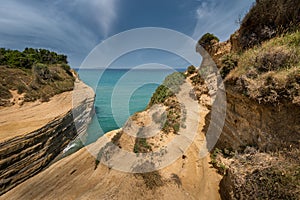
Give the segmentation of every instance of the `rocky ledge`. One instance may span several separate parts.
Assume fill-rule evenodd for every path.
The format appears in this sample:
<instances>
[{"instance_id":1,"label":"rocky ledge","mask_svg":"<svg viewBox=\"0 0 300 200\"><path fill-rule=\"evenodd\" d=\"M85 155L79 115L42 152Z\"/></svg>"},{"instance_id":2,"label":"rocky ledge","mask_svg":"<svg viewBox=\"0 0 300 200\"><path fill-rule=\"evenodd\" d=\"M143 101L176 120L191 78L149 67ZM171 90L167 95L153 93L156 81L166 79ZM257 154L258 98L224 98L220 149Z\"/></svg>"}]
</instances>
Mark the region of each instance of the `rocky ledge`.
<instances>
[{"instance_id":1,"label":"rocky ledge","mask_svg":"<svg viewBox=\"0 0 300 200\"><path fill-rule=\"evenodd\" d=\"M83 134L87 129L87 125L91 119L95 94L92 89L79 80L75 81L75 91L63 93L64 99L60 98L55 100L53 110L63 107L68 108L58 113L60 115L50 117L43 121L44 125L35 126L35 123L24 120L20 122L25 126L30 126L23 133L13 134L9 134L9 137L1 138L0 143L0 196L22 182L35 175L44 169L60 154L70 141L74 139L78 135ZM27 110L28 117L25 118L42 118L50 113L45 113L43 102ZM8 120L4 120L0 122L0 127L8 124ZM36 111L39 116L31 116L32 112L29 111L33 109ZM14 118L12 123L18 122L18 118ZM39 112L39 107L42 109Z\"/></svg>"}]
</instances>

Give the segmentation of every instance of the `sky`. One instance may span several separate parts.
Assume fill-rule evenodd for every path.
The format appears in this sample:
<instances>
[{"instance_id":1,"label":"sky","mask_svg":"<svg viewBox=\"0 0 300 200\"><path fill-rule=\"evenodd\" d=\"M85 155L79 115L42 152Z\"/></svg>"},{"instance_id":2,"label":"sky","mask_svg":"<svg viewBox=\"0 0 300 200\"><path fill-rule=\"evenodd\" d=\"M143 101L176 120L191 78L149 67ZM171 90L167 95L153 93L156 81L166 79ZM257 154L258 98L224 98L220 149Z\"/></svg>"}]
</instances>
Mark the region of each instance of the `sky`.
<instances>
[{"instance_id":1,"label":"sky","mask_svg":"<svg viewBox=\"0 0 300 200\"><path fill-rule=\"evenodd\" d=\"M108 38L123 31L144 27L159 27L171 29L187 35L197 40L207 32L213 33L223 41L227 40L234 31L238 29L238 19L245 15L255 0L25 0L0 0L0 47L22 50L26 47L40 48L44 48L68 55L69 64L73 67L78 67L94 47ZM154 50L147 50L129 54L126 60L123 58L124 67L128 67L138 64L148 62L162 62L162 60L170 60L166 63L175 67L179 67L185 63L173 58L171 54ZM118 61L118 67L122 67L122 62Z\"/></svg>"}]
</instances>

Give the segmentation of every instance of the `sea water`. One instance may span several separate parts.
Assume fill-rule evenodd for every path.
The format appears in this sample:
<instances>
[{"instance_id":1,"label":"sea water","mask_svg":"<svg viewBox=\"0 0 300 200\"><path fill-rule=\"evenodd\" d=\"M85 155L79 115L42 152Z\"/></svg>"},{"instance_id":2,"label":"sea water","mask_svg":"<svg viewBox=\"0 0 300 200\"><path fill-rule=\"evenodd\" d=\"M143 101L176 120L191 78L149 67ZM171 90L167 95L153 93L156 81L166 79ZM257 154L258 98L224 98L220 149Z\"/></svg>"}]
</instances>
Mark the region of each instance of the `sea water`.
<instances>
[{"instance_id":1,"label":"sea water","mask_svg":"<svg viewBox=\"0 0 300 200\"><path fill-rule=\"evenodd\" d=\"M96 114L93 118L88 128L86 145L95 141L104 134L112 130L122 127L130 115L134 114L134 113L145 109L151 97L158 85L162 83L165 77L175 71L183 71L183 69L179 70L169 69L108 69L80 69L78 71L80 79L88 85L92 87L96 93L96 97L94 105Z\"/></svg>"}]
</instances>

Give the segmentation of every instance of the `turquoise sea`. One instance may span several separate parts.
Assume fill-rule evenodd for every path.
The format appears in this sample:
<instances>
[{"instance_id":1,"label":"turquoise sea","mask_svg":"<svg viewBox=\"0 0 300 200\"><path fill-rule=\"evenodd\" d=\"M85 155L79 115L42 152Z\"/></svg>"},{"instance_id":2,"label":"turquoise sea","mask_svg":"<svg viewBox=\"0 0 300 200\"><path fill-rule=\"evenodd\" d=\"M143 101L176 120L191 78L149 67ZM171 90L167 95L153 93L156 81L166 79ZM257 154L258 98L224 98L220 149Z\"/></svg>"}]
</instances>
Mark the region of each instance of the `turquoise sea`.
<instances>
[{"instance_id":1,"label":"turquoise sea","mask_svg":"<svg viewBox=\"0 0 300 200\"><path fill-rule=\"evenodd\" d=\"M129 116L138 111L144 110L157 86L162 83L165 77L175 71L174 69L105 69L107 70L99 69L80 69L78 71L80 79L95 90L96 96L95 103L94 105L96 114L89 125L88 132L87 144L95 141L106 132L119 128L125 123ZM183 71L183 69L177 71Z\"/></svg>"}]
</instances>

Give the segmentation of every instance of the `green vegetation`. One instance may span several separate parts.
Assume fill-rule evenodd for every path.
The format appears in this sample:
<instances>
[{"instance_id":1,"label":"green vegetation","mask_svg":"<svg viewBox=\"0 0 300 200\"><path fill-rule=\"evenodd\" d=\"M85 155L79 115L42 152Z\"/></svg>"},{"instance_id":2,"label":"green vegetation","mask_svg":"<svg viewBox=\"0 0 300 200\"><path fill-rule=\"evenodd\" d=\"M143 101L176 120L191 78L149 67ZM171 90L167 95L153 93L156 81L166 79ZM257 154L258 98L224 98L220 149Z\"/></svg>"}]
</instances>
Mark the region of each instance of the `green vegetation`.
<instances>
[{"instance_id":1,"label":"green vegetation","mask_svg":"<svg viewBox=\"0 0 300 200\"><path fill-rule=\"evenodd\" d=\"M234 69L238 64L237 56L230 54L223 56L221 61L222 65L220 70L220 74L223 79L228 75L230 71Z\"/></svg>"},{"instance_id":2,"label":"green vegetation","mask_svg":"<svg viewBox=\"0 0 300 200\"><path fill-rule=\"evenodd\" d=\"M167 110L167 118L162 130L167 134L170 133L178 134L180 128L181 120L180 121L181 115L181 106L179 102L173 98L173 99L171 98L165 101L165 105L167 106L166 112Z\"/></svg>"},{"instance_id":3,"label":"green vegetation","mask_svg":"<svg viewBox=\"0 0 300 200\"><path fill-rule=\"evenodd\" d=\"M152 96L149 103L148 107L150 107L155 104L163 103L167 98L173 96L174 94L165 86L164 85L160 85L156 90Z\"/></svg>"},{"instance_id":4,"label":"green vegetation","mask_svg":"<svg viewBox=\"0 0 300 200\"><path fill-rule=\"evenodd\" d=\"M152 150L151 146L148 144L146 138L136 138L134 148L134 153L147 153Z\"/></svg>"},{"instance_id":5,"label":"green vegetation","mask_svg":"<svg viewBox=\"0 0 300 200\"><path fill-rule=\"evenodd\" d=\"M237 38L241 49L246 49L258 44L269 39L282 34L282 33L293 32L297 29L299 29L300 19L300 0L256 0L256 2L242 21Z\"/></svg>"},{"instance_id":6,"label":"green vegetation","mask_svg":"<svg viewBox=\"0 0 300 200\"><path fill-rule=\"evenodd\" d=\"M188 67L187 70L187 74L188 76L195 73L196 72L196 68L192 65Z\"/></svg>"},{"instance_id":7,"label":"green vegetation","mask_svg":"<svg viewBox=\"0 0 300 200\"><path fill-rule=\"evenodd\" d=\"M48 101L50 97L63 92L72 90L74 86L74 82L75 78L72 73L69 65L67 65L67 59L65 55L59 55L44 49L35 50L37 49L27 48L22 52L15 50L7 50L1 47L0 52L0 86L1 90L0 95L0 106L9 106L14 103L9 100L12 96L9 90L17 90L18 94L24 94L22 98L24 102L33 101L40 99L42 101Z\"/></svg>"},{"instance_id":8,"label":"green vegetation","mask_svg":"<svg viewBox=\"0 0 300 200\"><path fill-rule=\"evenodd\" d=\"M2 48L0 48L0 65L1 65L13 68L20 68L31 69L32 67L35 63L50 64L67 64L67 56L58 54L45 49L41 49L25 48L23 52L21 52L17 50L13 50Z\"/></svg>"},{"instance_id":9,"label":"green vegetation","mask_svg":"<svg viewBox=\"0 0 300 200\"><path fill-rule=\"evenodd\" d=\"M162 85L159 86L154 93L151 98L148 107L149 107L155 104L164 103L167 98L175 95L174 94L174 93L178 93L180 90L180 86L184 83L185 79L185 76L180 72L175 72L170 75L166 77Z\"/></svg>"},{"instance_id":10,"label":"green vegetation","mask_svg":"<svg viewBox=\"0 0 300 200\"><path fill-rule=\"evenodd\" d=\"M216 168L219 174L224 175L225 175L228 168L227 168L225 164L224 164L220 161L220 157L223 156L222 152L223 151L217 148L216 147L211 155L211 160L210 164L212 164L214 168Z\"/></svg>"},{"instance_id":11,"label":"green vegetation","mask_svg":"<svg viewBox=\"0 0 300 200\"><path fill-rule=\"evenodd\" d=\"M219 42L219 38L218 38L214 35L215 34L207 33L205 34L200 38L198 42L201 46L206 47L204 46L215 44L213 43Z\"/></svg>"},{"instance_id":12,"label":"green vegetation","mask_svg":"<svg viewBox=\"0 0 300 200\"><path fill-rule=\"evenodd\" d=\"M277 37L265 42L261 45L245 51L238 56L237 57L237 67L227 76L227 83L233 84L241 93L246 95L263 103L277 103L284 99L288 99L297 104L300 104L300 96L299 92L300 84L300 31L295 32Z\"/></svg>"},{"instance_id":13,"label":"green vegetation","mask_svg":"<svg viewBox=\"0 0 300 200\"><path fill-rule=\"evenodd\" d=\"M213 44L217 43L219 42L219 38L217 38L214 34L208 33L205 34L199 39L198 44L202 46L205 50L210 51L211 48Z\"/></svg>"},{"instance_id":14,"label":"green vegetation","mask_svg":"<svg viewBox=\"0 0 300 200\"><path fill-rule=\"evenodd\" d=\"M174 93L178 93L180 90L180 86L184 83L185 79L185 77L183 73L179 72L175 72L170 75L166 77L163 83L164 87L165 86Z\"/></svg>"}]
</instances>

